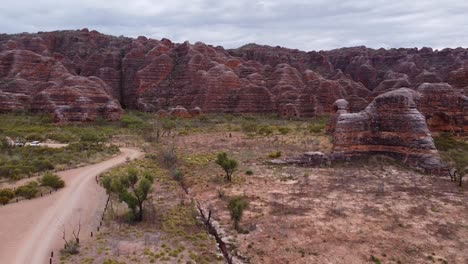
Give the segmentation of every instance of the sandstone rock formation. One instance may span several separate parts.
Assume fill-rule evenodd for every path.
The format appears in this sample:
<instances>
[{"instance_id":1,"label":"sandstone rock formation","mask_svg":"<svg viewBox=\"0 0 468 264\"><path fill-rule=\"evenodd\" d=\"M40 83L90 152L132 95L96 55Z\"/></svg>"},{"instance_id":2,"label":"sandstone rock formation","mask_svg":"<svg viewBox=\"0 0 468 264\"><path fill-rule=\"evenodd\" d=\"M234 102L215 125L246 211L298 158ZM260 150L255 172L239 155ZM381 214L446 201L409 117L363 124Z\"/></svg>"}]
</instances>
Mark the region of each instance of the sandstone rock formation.
<instances>
[{"instance_id":1,"label":"sandstone rock formation","mask_svg":"<svg viewBox=\"0 0 468 264\"><path fill-rule=\"evenodd\" d=\"M112 121L120 118L122 110L118 101L112 98L110 88L105 82L96 77L83 77L70 74L62 64L53 58L42 56L27 50L0 51L0 111L21 110L41 111L53 114L57 121L94 121L98 116Z\"/></svg>"},{"instance_id":2,"label":"sandstone rock formation","mask_svg":"<svg viewBox=\"0 0 468 264\"><path fill-rule=\"evenodd\" d=\"M122 108L153 112L181 106L189 110L199 106L205 112L246 113L276 113L286 116L312 116L333 113L333 103L339 99L347 99L350 112L362 111L372 99L385 92L403 87L415 89L425 83L448 82L454 90L453 95L468 87L468 50L460 48L455 49L433 50L429 48L415 49L373 49L357 47L315 52L307 52L291 49L250 44L230 50L201 43L174 43L167 39L156 40L144 37L132 38L108 36L93 30L85 30L41 32L34 34L25 33L12 35L0 34L0 112L27 109L55 113L57 120L92 120L100 116L110 119L118 118ZM460 129L461 116L466 119L465 110L456 109L450 116L457 116L457 127L438 121L431 121L430 129ZM441 110L444 103L442 97L432 96ZM430 110L424 108L423 113L431 114Z\"/></svg>"},{"instance_id":3,"label":"sandstone rock formation","mask_svg":"<svg viewBox=\"0 0 468 264\"><path fill-rule=\"evenodd\" d=\"M422 83L416 90L420 93L420 97L417 101L417 107L421 113L425 116L428 126L431 131L463 132L468 131L468 97L461 93L460 90L455 89L450 85L446 83Z\"/></svg>"},{"instance_id":4,"label":"sandstone rock formation","mask_svg":"<svg viewBox=\"0 0 468 264\"><path fill-rule=\"evenodd\" d=\"M334 153L340 155L347 157L356 157L367 156L375 154L382 154L391 156L411 166L421 168L428 172L435 173L440 172L444 168L426 123L425 117L417 110L417 105L415 101L419 100L420 95L416 91L406 88L396 89L378 96L372 101L366 109L358 113L345 113L340 107L341 114L338 114L334 132ZM343 101L338 104L344 105Z\"/></svg>"},{"instance_id":5,"label":"sandstone rock formation","mask_svg":"<svg viewBox=\"0 0 468 264\"><path fill-rule=\"evenodd\" d=\"M169 111L169 115L171 116L183 118L187 118L191 117L191 115L186 108L185 108L181 106L176 106L175 108L171 108Z\"/></svg>"},{"instance_id":6,"label":"sandstone rock formation","mask_svg":"<svg viewBox=\"0 0 468 264\"><path fill-rule=\"evenodd\" d=\"M268 164L277 165L293 164L296 165L310 167L319 167L330 166L332 162L331 156L326 154L322 152L316 152L318 151L314 152L307 152L298 157L282 159L274 159L268 162L270 163Z\"/></svg>"}]
</instances>

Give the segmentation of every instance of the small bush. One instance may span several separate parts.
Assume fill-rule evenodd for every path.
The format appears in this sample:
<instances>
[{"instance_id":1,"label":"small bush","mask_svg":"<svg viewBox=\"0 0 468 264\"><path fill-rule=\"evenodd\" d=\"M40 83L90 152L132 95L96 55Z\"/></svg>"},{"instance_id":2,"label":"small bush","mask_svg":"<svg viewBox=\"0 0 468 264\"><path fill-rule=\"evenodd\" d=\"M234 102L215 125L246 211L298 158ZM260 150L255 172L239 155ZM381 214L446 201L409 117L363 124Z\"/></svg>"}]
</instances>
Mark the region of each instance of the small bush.
<instances>
[{"instance_id":1,"label":"small bush","mask_svg":"<svg viewBox=\"0 0 468 264\"><path fill-rule=\"evenodd\" d=\"M54 166L51 161L47 159L42 159L44 160L33 160L32 164L36 171L41 171L50 170L54 169Z\"/></svg>"},{"instance_id":2,"label":"small bush","mask_svg":"<svg viewBox=\"0 0 468 264\"><path fill-rule=\"evenodd\" d=\"M234 228L239 231L239 223L243 215L244 210L248 207L248 202L244 197L240 196L235 196L229 200L228 207L232 219L234 224Z\"/></svg>"},{"instance_id":3,"label":"small bush","mask_svg":"<svg viewBox=\"0 0 468 264\"><path fill-rule=\"evenodd\" d=\"M7 188L5 189L1 189L0 192L0 204L4 205L8 204L10 200L14 198L15 194L13 191L13 190Z\"/></svg>"},{"instance_id":4,"label":"small bush","mask_svg":"<svg viewBox=\"0 0 468 264\"><path fill-rule=\"evenodd\" d=\"M84 142L95 143L101 142L105 141L105 137L104 136L90 131L85 131L87 132L82 132L80 136L80 140Z\"/></svg>"},{"instance_id":5,"label":"small bush","mask_svg":"<svg viewBox=\"0 0 468 264\"><path fill-rule=\"evenodd\" d=\"M238 162L236 160L232 159L229 158L225 152L220 152L222 153L218 153L216 163L217 164L222 167L226 174L226 180L229 182L231 182L233 173L237 170L238 164Z\"/></svg>"},{"instance_id":6,"label":"small bush","mask_svg":"<svg viewBox=\"0 0 468 264\"><path fill-rule=\"evenodd\" d=\"M37 140L41 141L45 140L45 138L43 134L35 133L31 133L27 135L26 135L25 139L29 141L33 141Z\"/></svg>"},{"instance_id":7,"label":"small bush","mask_svg":"<svg viewBox=\"0 0 468 264\"><path fill-rule=\"evenodd\" d=\"M63 188L65 186L65 182L57 175L50 172L47 172L40 180L42 186L47 186L52 188L55 189Z\"/></svg>"},{"instance_id":8,"label":"small bush","mask_svg":"<svg viewBox=\"0 0 468 264\"><path fill-rule=\"evenodd\" d=\"M273 158L278 158L282 156L282 152L280 151L274 151L276 152L272 152L267 156L270 158L275 159Z\"/></svg>"},{"instance_id":9,"label":"small bush","mask_svg":"<svg viewBox=\"0 0 468 264\"><path fill-rule=\"evenodd\" d=\"M371 255L371 261L375 263L376 264L380 264L383 262L381 260L373 255Z\"/></svg>"},{"instance_id":10,"label":"small bush","mask_svg":"<svg viewBox=\"0 0 468 264\"><path fill-rule=\"evenodd\" d=\"M320 125L314 124L310 124L308 128L309 132L314 133L321 133L324 127Z\"/></svg>"},{"instance_id":11,"label":"small bush","mask_svg":"<svg viewBox=\"0 0 468 264\"><path fill-rule=\"evenodd\" d=\"M242 131L246 132L247 133L253 133L257 132L258 128L258 125L256 123L249 121L244 121L246 122L242 122L241 125Z\"/></svg>"},{"instance_id":12,"label":"small bush","mask_svg":"<svg viewBox=\"0 0 468 264\"><path fill-rule=\"evenodd\" d=\"M161 150L161 154L163 165L167 168L175 168L177 164L178 160L178 158L174 148L165 148Z\"/></svg>"},{"instance_id":13,"label":"small bush","mask_svg":"<svg viewBox=\"0 0 468 264\"><path fill-rule=\"evenodd\" d=\"M261 126L257 133L264 136L268 136L272 134L273 133L273 129L270 126L265 125Z\"/></svg>"},{"instance_id":14,"label":"small bush","mask_svg":"<svg viewBox=\"0 0 468 264\"><path fill-rule=\"evenodd\" d=\"M176 169L171 171L171 175L174 180L181 183L182 182L184 181L184 174L179 170Z\"/></svg>"},{"instance_id":15,"label":"small bush","mask_svg":"<svg viewBox=\"0 0 468 264\"><path fill-rule=\"evenodd\" d=\"M39 191L38 188L39 185L35 180L17 188L15 192L16 197L17 196L21 196L27 199L31 199L35 197Z\"/></svg>"},{"instance_id":16,"label":"small bush","mask_svg":"<svg viewBox=\"0 0 468 264\"><path fill-rule=\"evenodd\" d=\"M244 173L247 175L252 175L255 173L251 170L248 170Z\"/></svg>"},{"instance_id":17,"label":"small bush","mask_svg":"<svg viewBox=\"0 0 468 264\"><path fill-rule=\"evenodd\" d=\"M139 117L127 114L126 114L121 118L120 123L121 121L121 126L127 128L139 128L143 127L144 123L144 121L140 118Z\"/></svg>"},{"instance_id":18,"label":"small bush","mask_svg":"<svg viewBox=\"0 0 468 264\"><path fill-rule=\"evenodd\" d=\"M283 135L284 135L288 134L291 130L289 127L278 127L278 132Z\"/></svg>"},{"instance_id":19,"label":"small bush","mask_svg":"<svg viewBox=\"0 0 468 264\"><path fill-rule=\"evenodd\" d=\"M74 240L69 240L65 247L65 248L60 250L60 253L63 255L75 255L79 253L80 251L79 252L80 247L79 243Z\"/></svg>"}]
</instances>

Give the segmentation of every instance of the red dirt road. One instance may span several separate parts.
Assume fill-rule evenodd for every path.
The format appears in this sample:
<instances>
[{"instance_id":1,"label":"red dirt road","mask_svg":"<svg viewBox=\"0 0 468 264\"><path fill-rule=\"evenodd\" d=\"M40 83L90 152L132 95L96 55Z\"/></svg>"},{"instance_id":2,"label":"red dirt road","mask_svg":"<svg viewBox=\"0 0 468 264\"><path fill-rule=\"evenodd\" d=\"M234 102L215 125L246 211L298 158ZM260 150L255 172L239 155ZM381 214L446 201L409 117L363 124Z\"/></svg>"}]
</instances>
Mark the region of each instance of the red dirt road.
<instances>
[{"instance_id":1,"label":"red dirt road","mask_svg":"<svg viewBox=\"0 0 468 264\"><path fill-rule=\"evenodd\" d=\"M90 237L90 233L96 231L106 199L105 191L95 181L96 176L112 168L125 162L127 157L133 160L142 156L143 152L133 149L121 148L121 154L106 161L96 164L57 173L66 181L66 187L50 195L7 205L0 207L0 263L11 264L34 264L49 263L50 253L54 251L54 263L59 263L59 251L63 246L62 233L65 228L67 240L72 238L72 231L78 227L78 223L81 222L80 240L84 240Z\"/></svg>"}]
</instances>

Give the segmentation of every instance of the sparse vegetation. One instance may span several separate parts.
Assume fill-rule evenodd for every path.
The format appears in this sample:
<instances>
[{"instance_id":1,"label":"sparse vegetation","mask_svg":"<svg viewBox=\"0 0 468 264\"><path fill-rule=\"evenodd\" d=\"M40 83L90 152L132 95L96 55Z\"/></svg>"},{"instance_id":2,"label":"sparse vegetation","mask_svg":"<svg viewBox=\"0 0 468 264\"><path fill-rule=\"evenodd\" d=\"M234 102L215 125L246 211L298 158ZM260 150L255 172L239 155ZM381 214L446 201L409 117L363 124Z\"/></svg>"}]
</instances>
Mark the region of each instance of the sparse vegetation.
<instances>
[{"instance_id":1,"label":"sparse vegetation","mask_svg":"<svg viewBox=\"0 0 468 264\"><path fill-rule=\"evenodd\" d=\"M12 180L16 180L42 172L49 171L60 167L77 165L91 161L97 158L104 158L119 152L118 148L114 146L105 146L104 144L85 141L87 142L75 143L63 148L32 147L12 148L5 148L0 150L0 178L6 178Z\"/></svg>"},{"instance_id":2,"label":"sparse vegetation","mask_svg":"<svg viewBox=\"0 0 468 264\"><path fill-rule=\"evenodd\" d=\"M282 156L282 152L280 151L275 151L268 154L269 159L270 158L273 159L278 158Z\"/></svg>"},{"instance_id":3,"label":"sparse vegetation","mask_svg":"<svg viewBox=\"0 0 468 264\"><path fill-rule=\"evenodd\" d=\"M4 205L9 203L9 201L15 197L15 194L13 190L8 188L4 189L0 189L0 204Z\"/></svg>"},{"instance_id":4,"label":"sparse vegetation","mask_svg":"<svg viewBox=\"0 0 468 264\"><path fill-rule=\"evenodd\" d=\"M456 188L439 178L425 177L413 171L408 171L394 163L378 160L374 163L360 163L359 169L350 164L345 168L310 168L266 165L270 155L290 157L311 150L330 151L330 140L324 133L326 124L322 118L285 120L273 116L207 115L190 119L162 119L143 113L126 113L130 118L125 125L116 122L115 129L142 137L140 142L147 153L145 160L131 161L104 174L101 178L103 185L106 177L115 178L128 174L128 167L137 169L139 178L147 174L154 176L152 185L154 196L150 193L144 205L144 220L138 223L125 221L129 210L133 220L138 213L138 205L134 212L126 202L116 203L120 195L113 193L108 211L104 218L100 233L82 245L78 255L70 256L64 263L88 263L85 259L93 259L92 263L221 263L224 259L217 252L215 243L199 220L197 211L192 202L193 197L200 202L222 230L229 247L251 263L270 263L291 261L313 263L348 261L354 263L416 263L428 261L426 252L454 252L449 256L432 255L435 261L457 263L464 259L463 224L459 221L463 216L463 188ZM235 160L237 164L232 172L241 171L237 178L231 175L232 184L223 184L226 172L217 160L224 151L223 160ZM460 148L461 138L452 137L447 148L441 151L442 156L454 146ZM108 138L82 137L72 132L73 140L99 142ZM434 243L416 243L407 237L416 233L420 239ZM133 249L114 256L117 245ZM336 244L340 245L340 256L333 249ZM368 241L377 241L369 252ZM427 219L421 229L420 218ZM190 187L188 192L183 192L184 186ZM308 243L310 237L318 243ZM367 225L361 225L364 216ZM363 246L356 247L356 240ZM126 192L133 194L129 187ZM112 126L106 122L103 126Z\"/></svg>"},{"instance_id":5,"label":"sparse vegetation","mask_svg":"<svg viewBox=\"0 0 468 264\"><path fill-rule=\"evenodd\" d=\"M152 184L155 178L147 171L142 171L135 167L129 167L125 173L116 175L107 175L102 178L102 184L108 193L117 195L120 201L125 202L131 211L131 219L137 221L143 221L144 202L148 199L148 196L152 189Z\"/></svg>"},{"instance_id":6,"label":"sparse vegetation","mask_svg":"<svg viewBox=\"0 0 468 264\"><path fill-rule=\"evenodd\" d=\"M63 188L65 186L65 182L57 175L50 172L47 172L41 177L40 182L42 186L47 186L52 188L55 189Z\"/></svg>"},{"instance_id":7,"label":"sparse vegetation","mask_svg":"<svg viewBox=\"0 0 468 264\"><path fill-rule=\"evenodd\" d=\"M443 133L434 139L435 143L439 151L441 151L441 155L456 171L453 180L458 183L461 188L463 179L466 174L468 170L468 143L460 140L455 139L451 134L447 133Z\"/></svg>"},{"instance_id":8,"label":"sparse vegetation","mask_svg":"<svg viewBox=\"0 0 468 264\"><path fill-rule=\"evenodd\" d=\"M242 218L244 211L248 206L248 202L245 197L239 196L235 196L229 200L228 207L231 217L232 220L234 224L234 228L238 231L240 231L239 226L239 224Z\"/></svg>"},{"instance_id":9,"label":"sparse vegetation","mask_svg":"<svg viewBox=\"0 0 468 264\"><path fill-rule=\"evenodd\" d=\"M24 197L26 199L31 199L35 197L39 192L39 188L38 190L39 185L36 181L32 181L28 183L19 187L15 190L15 195L18 196Z\"/></svg>"},{"instance_id":10,"label":"sparse vegetation","mask_svg":"<svg viewBox=\"0 0 468 264\"><path fill-rule=\"evenodd\" d=\"M225 172L226 173L225 178L228 182L231 182L233 173L237 170L238 165L237 161L228 157L227 153L223 152L219 153L218 153L216 161L216 165L217 164L222 167L222 168Z\"/></svg>"}]
</instances>

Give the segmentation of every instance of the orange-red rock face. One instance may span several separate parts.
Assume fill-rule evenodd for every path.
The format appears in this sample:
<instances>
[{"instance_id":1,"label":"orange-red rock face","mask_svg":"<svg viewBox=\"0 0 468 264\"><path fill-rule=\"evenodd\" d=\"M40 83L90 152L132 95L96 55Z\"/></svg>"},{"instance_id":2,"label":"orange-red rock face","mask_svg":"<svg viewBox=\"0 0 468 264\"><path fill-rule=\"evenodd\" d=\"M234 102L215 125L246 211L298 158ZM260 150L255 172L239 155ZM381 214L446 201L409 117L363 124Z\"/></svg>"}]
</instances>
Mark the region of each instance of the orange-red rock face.
<instances>
[{"instance_id":1,"label":"orange-red rock face","mask_svg":"<svg viewBox=\"0 0 468 264\"><path fill-rule=\"evenodd\" d=\"M420 93L420 97L417 101L418 108L425 117L429 128L432 131L463 132L468 130L468 97L464 95L461 91L454 88L450 85L445 83L422 83L416 90Z\"/></svg>"},{"instance_id":2,"label":"orange-red rock face","mask_svg":"<svg viewBox=\"0 0 468 264\"><path fill-rule=\"evenodd\" d=\"M27 50L0 51L0 111L23 110L28 110L52 113L57 121L93 121L100 117L110 120L118 120L123 112L118 101L111 97L111 88L103 81L96 77L85 77L73 75L59 62L52 58L42 56Z\"/></svg>"},{"instance_id":3,"label":"orange-red rock face","mask_svg":"<svg viewBox=\"0 0 468 264\"><path fill-rule=\"evenodd\" d=\"M252 113L286 113L298 116L311 116L329 112L334 101L344 97L353 96L366 97L371 92L362 85L344 76L330 80L309 69L306 65L308 58L299 56L296 60L285 60L290 51L286 49L283 57L270 63L234 56L221 47L215 47L201 43L189 44L190 43L175 44L166 39L155 40L142 37L135 39L107 36L94 31L81 30L0 36L0 52L5 53L0 62L9 71L16 71L8 68L12 58L5 54L11 52L30 52L21 59L41 60L41 63L16 63L17 71L21 71L22 77L2 75L2 86L0 86L1 110L29 109L55 113L58 120L94 120L99 114L111 118L118 118L117 109L121 107L155 112L180 105L188 109L200 107L203 112ZM48 75L53 64L61 67L52 81ZM325 56L320 65L331 71Z\"/></svg>"},{"instance_id":4,"label":"orange-red rock face","mask_svg":"<svg viewBox=\"0 0 468 264\"><path fill-rule=\"evenodd\" d=\"M444 168L435 146L430 132L426 124L425 118L417 109L417 105L415 101L420 95L413 90L406 88L403 88L385 93L376 97L365 110L357 113L338 113L336 119L336 123L334 131L334 153L352 157L361 156L366 156L374 154L382 154L392 156L409 165L421 168L429 172L437 172Z\"/></svg>"},{"instance_id":5,"label":"orange-red rock face","mask_svg":"<svg viewBox=\"0 0 468 264\"><path fill-rule=\"evenodd\" d=\"M203 112L250 113L276 113L288 116L314 116L333 112L333 104L338 98L350 101L349 110L353 112L362 111L373 98L390 90L405 87L415 89L423 83L449 82L456 91L451 98L432 96L424 102L437 101L437 112L424 107L423 114L428 113L431 129L444 130L462 127L466 129L466 108L463 103L446 105L444 99L454 103L460 95L454 95L468 87L467 69L468 53L465 49L434 51L430 49L407 49L375 50L362 47L339 49L330 51L310 52L250 44L234 50L227 50L198 42L176 44L167 39L157 40L140 37L136 39L110 36L85 29L74 31L41 32L36 34L0 35L0 111L27 109L55 113L57 120L93 120L99 116L111 119L119 118L122 108L156 112L180 106L190 109L200 107ZM449 113L450 118L434 121L434 115L441 111Z\"/></svg>"}]
</instances>

